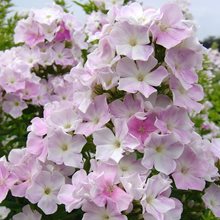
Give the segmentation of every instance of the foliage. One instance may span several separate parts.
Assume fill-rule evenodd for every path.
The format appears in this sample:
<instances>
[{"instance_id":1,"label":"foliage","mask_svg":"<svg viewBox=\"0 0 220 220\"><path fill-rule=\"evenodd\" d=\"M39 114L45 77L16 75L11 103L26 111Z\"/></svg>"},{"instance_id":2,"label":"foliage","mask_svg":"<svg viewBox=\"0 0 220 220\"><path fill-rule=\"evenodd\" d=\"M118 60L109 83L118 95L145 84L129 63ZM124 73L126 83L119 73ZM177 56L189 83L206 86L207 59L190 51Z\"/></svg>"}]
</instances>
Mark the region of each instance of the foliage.
<instances>
[{"instance_id":1,"label":"foliage","mask_svg":"<svg viewBox=\"0 0 220 220\"><path fill-rule=\"evenodd\" d=\"M0 41L0 51L3 50L11 48L13 45L14 47L13 39L14 29L18 20L21 18L18 14L19 13L13 13L12 10L13 5L12 0L0 0Z\"/></svg>"},{"instance_id":2,"label":"foliage","mask_svg":"<svg viewBox=\"0 0 220 220\"><path fill-rule=\"evenodd\" d=\"M210 47L218 48L219 51L220 49L220 39L219 37L211 36L202 41L202 44L207 48L212 48Z\"/></svg>"},{"instance_id":3,"label":"foliage","mask_svg":"<svg viewBox=\"0 0 220 220\"><path fill-rule=\"evenodd\" d=\"M89 1L88 3L83 4L78 1L73 0L74 3L81 7L82 7L83 10L88 14L90 14L94 11L98 11L98 7L96 5L93 1Z\"/></svg>"}]
</instances>

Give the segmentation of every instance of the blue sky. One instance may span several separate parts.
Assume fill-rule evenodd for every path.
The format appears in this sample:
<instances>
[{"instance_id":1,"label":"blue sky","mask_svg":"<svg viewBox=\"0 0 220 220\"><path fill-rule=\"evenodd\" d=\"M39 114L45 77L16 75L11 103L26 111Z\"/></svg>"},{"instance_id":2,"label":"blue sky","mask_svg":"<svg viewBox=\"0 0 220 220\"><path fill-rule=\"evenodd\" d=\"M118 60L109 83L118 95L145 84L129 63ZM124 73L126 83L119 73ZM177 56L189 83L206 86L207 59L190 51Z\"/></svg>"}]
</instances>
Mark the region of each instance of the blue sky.
<instances>
[{"instance_id":1,"label":"blue sky","mask_svg":"<svg viewBox=\"0 0 220 220\"><path fill-rule=\"evenodd\" d=\"M190 8L196 22L198 26L198 35L201 40L208 36L212 35L215 36L220 36L220 15L219 17L220 9L220 0L191 0L191 6ZM41 8L52 3L52 0L13 0L14 4L16 5L16 9L21 10L21 11L26 10L30 8ZM156 7L160 7L160 6L165 3L169 1L167 0L143 0L146 6L147 5ZM75 14L81 16L79 17L84 17L84 15L82 11L79 7L75 6L72 6L73 9ZM73 5L70 0L66 0L71 4L69 5Z\"/></svg>"}]
</instances>

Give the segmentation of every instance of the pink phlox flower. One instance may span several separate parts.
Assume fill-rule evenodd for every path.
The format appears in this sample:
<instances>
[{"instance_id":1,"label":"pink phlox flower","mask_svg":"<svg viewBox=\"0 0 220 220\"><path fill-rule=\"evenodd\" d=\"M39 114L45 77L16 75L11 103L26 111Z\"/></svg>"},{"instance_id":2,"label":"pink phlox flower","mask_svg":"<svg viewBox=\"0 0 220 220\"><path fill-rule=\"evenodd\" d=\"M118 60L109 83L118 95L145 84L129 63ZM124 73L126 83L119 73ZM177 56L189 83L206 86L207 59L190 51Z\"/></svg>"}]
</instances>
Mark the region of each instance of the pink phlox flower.
<instances>
[{"instance_id":1,"label":"pink phlox flower","mask_svg":"<svg viewBox=\"0 0 220 220\"><path fill-rule=\"evenodd\" d=\"M182 108L180 108L173 106L169 106L169 107L159 113L156 118L155 125L162 133L163 134L168 134L173 133L179 141L180 141L184 144L189 143L191 139L193 127L193 124L188 115L186 110Z\"/></svg>"},{"instance_id":2,"label":"pink phlox flower","mask_svg":"<svg viewBox=\"0 0 220 220\"><path fill-rule=\"evenodd\" d=\"M116 24L110 34L111 40L116 47L117 54L126 56L131 59L134 60L138 60L147 61L150 56L152 55L153 51L153 47L147 44L151 43L150 42L149 37L148 28L136 25L132 25L126 22L121 22L123 23L116 23Z\"/></svg>"},{"instance_id":3,"label":"pink phlox flower","mask_svg":"<svg viewBox=\"0 0 220 220\"><path fill-rule=\"evenodd\" d=\"M96 159L98 159L104 161L111 159L116 160L114 161L119 162L123 155L126 151L132 151L139 145L139 141L133 136L129 134L128 133L128 129L126 121L119 119L115 119L114 124L115 131L114 133L108 128L103 128L99 130L94 132L93 135L94 144L96 145ZM102 138L105 137L104 139Z\"/></svg>"},{"instance_id":4,"label":"pink phlox flower","mask_svg":"<svg viewBox=\"0 0 220 220\"><path fill-rule=\"evenodd\" d=\"M165 135L161 135L154 133L152 133L149 139L146 140L144 144L145 145L144 154L142 161L143 166L144 166L149 169L152 169L154 165L156 170L165 174L168 175L175 171L176 167L176 159L178 159L181 155L183 153L184 147L172 134Z\"/></svg>"},{"instance_id":5,"label":"pink phlox flower","mask_svg":"<svg viewBox=\"0 0 220 220\"><path fill-rule=\"evenodd\" d=\"M76 129L75 133L78 134L85 134L83 135L88 136L90 135L94 132L101 128L109 121L111 116L109 112L109 108L107 102L105 94L100 96L96 96L94 100L89 106L86 112L81 114L82 116L82 120L83 120Z\"/></svg>"},{"instance_id":6,"label":"pink phlox flower","mask_svg":"<svg viewBox=\"0 0 220 220\"><path fill-rule=\"evenodd\" d=\"M168 75L168 73L166 69L162 66L158 67L157 69L153 70L156 65L157 65L157 61L154 57L150 57L147 62L140 61L134 62L134 61L127 58L122 58L118 63L116 69L117 74L120 76L118 89L126 91L130 93L134 93L139 92L145 96L147 98L153 93L157 91L155 87L160 86L162 82Z\"/></svg>"},{"instance_id":7,"label":"pink phlox flower","mask_svg":"<svg viewBox=\"0 0 220 220\"><path fill-rule=\"evenodd\" d=\"M155 20L150 28L150 30L157 44L161 45L166 48L169 49L177 45L190 36L192 30L184 23L183 18L183 14L180 8L175 4L169 3L171 4L166 4L159 9L159 13L158 18L155 18ZM169 12L172 11L172 14Z\"/></svg>"}]
</instances>

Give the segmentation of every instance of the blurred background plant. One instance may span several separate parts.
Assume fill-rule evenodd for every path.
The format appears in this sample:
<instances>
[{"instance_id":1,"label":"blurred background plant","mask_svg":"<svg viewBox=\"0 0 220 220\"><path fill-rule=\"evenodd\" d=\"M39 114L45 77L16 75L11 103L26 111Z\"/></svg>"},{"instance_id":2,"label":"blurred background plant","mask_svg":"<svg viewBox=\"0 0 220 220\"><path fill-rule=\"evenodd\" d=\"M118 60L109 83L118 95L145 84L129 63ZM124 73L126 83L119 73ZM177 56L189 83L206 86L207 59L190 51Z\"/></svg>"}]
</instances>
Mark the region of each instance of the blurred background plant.
<instances>
[{"instance_id":1,"label":"blurred background plant","mask_svg":"<svg viewBox=\"0 0 220 220\"><path fill-rule=\"evenodd\" d=\"M11 0L0 0L0 42L0 51L8 49L14 46L13 38L14 30L15 27L19 19L21 19L21 17L18 13L13 11L13 6L14 6Z\"/></svg>"}]
</instances>

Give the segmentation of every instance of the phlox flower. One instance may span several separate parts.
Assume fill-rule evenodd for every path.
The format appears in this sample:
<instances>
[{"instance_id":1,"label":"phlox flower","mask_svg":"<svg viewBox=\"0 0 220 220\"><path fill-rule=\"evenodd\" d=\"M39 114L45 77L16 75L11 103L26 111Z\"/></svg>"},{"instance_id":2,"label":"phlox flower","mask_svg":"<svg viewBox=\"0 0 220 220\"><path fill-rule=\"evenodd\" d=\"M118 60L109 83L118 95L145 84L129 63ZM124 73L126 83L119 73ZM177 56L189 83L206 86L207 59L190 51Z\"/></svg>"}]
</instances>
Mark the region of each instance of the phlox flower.
<instances>
[{"instance_id":1,"label":"phlox flower","mask_svg":"<svg viewBox=\"0 0 220 220\"><path fill-rule=\"evenodd\" d=\"M63 11L61 7L57 5L53 5L53 7L47 7L40 9L36 9L31 11L31 15L29 16L32 16L34 21L38 23L42 29L42 31L46 40L50 41L49 42L53 41L55 34L58 30L58 24L61 23L61 19L63 14Z\"/></svg>"},{"instance_id":2,"label":"phlox flower","mask_svg":"<svg viewBox=\"0 0 220 220\"><path fill-rule=\"evenodd\" d=\"M150 42L149 38L148 29L145 27L138 26L136 25L132 25L126 22L122 22L124 23L118 23L114 26L110 36L111 37L111 41L116 45L116 50L118 55L124 55L131 59L136 60L138 60L147 61L150 56L153 52L153 47L147 44L151 43Z\"/></svg>"},{"instance_id":3,"label":"phlox flower","mask_svg":"<svg viewBox=\"0 0 220 220\"><path fill-rule=\"evenodd\" d=\"M131 151L132 151L139 145L139 141L134 137L128 134L128 130L126 121L118 119L114 121L115 133L114 133L108 128L103 128L93 133L94 144L96 145L96 159L98 159L104 161L111 159L115 160L118 163L123 156L123 154L126 150Z\"/></svg>"},{"instance_id":4,"label":"phlox flower","mask_svg":"<svg viewBox=\"0 0 220 220\"><path fill-rule=\"evenodd\" d=\"M75 130L79 124L81 120L76 110L70 107L66 106L63 106L60 108L55 109L49 116L48 119L50 121L50 125L53 127L57 127L61 128L64 132L69 132Z\"/></svg>"},{"instance_id":5,"label":"phlox flower","mask_svg":"<svg viewBox=\"0 0 220 220\"><path fill-rule=\"evenodd\" d=\"M189 143L191 139L193 127L193 124L188 115L186 110L182 108L180 108L173 106L169 106L169 107L159 113L157 117L155 122L155 126L163 133L161 134L168 134L173 133L180 142L184 144Z\"/></svg>"},{"instance_id":6,"label":"phlox flower","mask_svg":"<svg viewBox=\"0 0 220 220\"><path fill-rule=\"evenodd\" d=\"M112 88L117 86L118 84L119 76L115 75L115 71L114 73L110 68L106 68L108 69L105 69L97 71L98 73L98 79L100 83L101 84L103 89L108 90L112 89Z\"/></svg>"},{"instance_id":7,"label":"phlox flower","mask_svg":"<svg viewBox=\"0 0 220 220\"><path fill-rule=\"evenodd\" d=\"M117 74L120 76L118 89L126 91L130 93L134 93L139 92L145 96L147 98L153 93L157 91L154 87L159 86L162 82L168 75L168 73L165 68L161 66L156 69L152 71L157 64L157 60L153 57L150 57L147 62L140 61L134 62L134 61L127 58L122 58L118 63L116 69Z\"/></svg>"},{"instance_id":8,"label":"phlox flower","mask_svg":"<svg viewBox=\"0 0 220 220\"><path fill-rule=\"evenodd\" d=\"M108 67L111 67L119 58L120 57L116 57L116 53L115 49L111 43L110 39L108 37L100 39L100 42L98 46L93 52L88 55L88 59L86 63L86 67L93 70L100 69Z\"/></svg>"},{"instance_id":9,"label":"phlox flower","mask_svg":"<svg viewBox=\"0 0 220 220\"><path fill-rule=\"evenodd\" d=\"M144 193L144 187L146 179L146 176L141 176L137 173L133 173L133 174L126 176L120 178L120 180L123 186L127 193L128 193L132 196L134 200L140 200L142 197Z\"/></svg>"},{"instance_id":10,"label":"phlox flower","mask_svg":"<svg viewBox=\"0 0 220 220\"><path fill-rule=\"evenodd\" d=\"M141 159L137 160L136 155L135 153L127 155L126 155L119 161L118 166L118 173L120 177L124 177L132 175L136 173L141 174L139 175L147 176L149 172L141 163Z\"/></svg>"},{"instance_id":11,"label":"phlox flower","mask_svg":"<svg viewBox=\"0 0 220 220\"><path fill-rule=\"evenodd\" d=\"M39 9L32 10L30 15L34 17L32 18L40 24L52 25L55 22L59 22L63 13L63 11L61 7L57 5L53 5L52 7L47 7Z\"/></svg>"},{"instance_id":12,"label":"phlox flower","mask_svg":"<svg viewBox=\"0 0 220 220\"><path fill-rule=\"evenodd\" d=\"M74 93L75 89L74 87L73 89L73 84L67 83L65 82L63 86L61 88L61 86L54 89L54 93L55 93L51 98L56 101L65 103L66 102L71 102L73 101L73 97L72 94Z\"/></svg>"},{"instance_id":13,"label":"phlox flower","mask_svg":"<svg viewBox=\"0 0 220 220\"><path fill-rule=\"evenodd\" d=\"M0 206L0 218L1 220L6 219L9 214L11 211L10 209L4 206Z\"/></svg>"},{"instance_id":14,"label":"phlox flower","mask_svg":"<svg viewBox=\"0 0 220 220\"><path fill-rule=\"evenodd\" d=\"M190 32L191 30L183 21L183 15L181 9L175 4L169 3L171 4L166 4L160 8L158 18L156 18L153 24L150 28L150 30L157 44L161 45L168 49L169 49L175 46L180 43L185 39L190 36ZM172 13L169 12L172 11Z\"/></svg>"},{"instance_id":15,"label":"phlox flower","mask_svg":"<svg viewBox=\"0 0 220 220\"><path fill-rule=\"evenodd\" d=\"M7 93L11 93L16 92L25 88L25 80L29 74L29 72L26 76L26 74L28 70L26 65L22 65L24 66L17 66L17 68L15 72L14 68L8 68L4 70L4 68L0 73L0 85Z\"/></svg>"},{"instance_id":16,"label":"phlox flower","mask_svg":"<svg viewBox=\"0 0 220 220\"><path fill-rule=\"evenodd\" d=\"M157 130L157 129L154 124L156 118L154 114L151 114L147 115L143 118L137 117L139 116L133 116L128 122L129 133L136 137L140 142L142 144L144 144L144 142L149 135L153 132Z\"/></svg>"},{"instance_id":17,"label":"phlox flower","mask_svg":"<svg viewBox=\"0 0 220 220\"><path fill-rule=\"evenodd\" d=\"M124 0L104 0L105 6L105 7L107 10L111 9L115 6L122 6L124 4Z\"/></svg>"},{"instance_id":18,"label":"phlox flower","mask_svg":"<svg viewBox=\"0 0 220 220\"><path fill-rule=\"evenodd\" d=\"M215 165L217 157L213 156L213 152L215 152L215 148L211 142L207 139L202 139L201 136L196 133L194 133L194 136L191 142L187 145L185 145L194 151L195 155L199 155L199 157L197 156L198 161L200 169L201 170L197 172L201 175L203 174L202 178L209 182L212 182L219 177L218 169L216 165Z\"/></svg>"},{"instance_id":19,"label":"phlox flower","mask_svg":"<svg viewBox=\"0 0 220 220\"><path fill-rule=\"evenodd\" d=\"M55 40L59 42L60 41L66 41L64 40L69 41L71 40L71 34L67 27L66 26L64 22L61 22L60 26L59 24L59 29L57 31L55 38Z\"/></svg>"},{"instance_id":20,"label":"phlox flower","mask_svg":"<svg viewBox=\"0 0 220 220\"><path fill-rule=\"evenodd\" d=\"M41 57L40 48L38 47L31 48L26 45L21 45L23 46L17 47L16 55L19 60L23 60L26 64L30 66L30 68L32 68L34 64L35 65L40 62Z\"/></svg>"},{"instance_id":21,"label":"phlox flower","mask_svg":"<svg viewBox=\"0 0 220 220\"><path fill-rule=\"evenodd\" d=\"M140 3L136 2L133 2L132 4L126 5L122 7L121 8L117 14L116 19L118 21L127 21L131 24L136 25L149 25L153 20L153 18L159 13L155 10L157 9L150 8L144 9L143 8Z\"/></svg>"},{"instance_id":22,"label":"phlox flower","mask_svg":"<svg viewBox=\"0 0 220 220\"><path fill-rule=\"evenodd\" d=\"M81 89L86 89L86 87L90 87L93 83L94 79L95 81L95 77L94 75L91 71L91 70L87 68L83 68L81 63L79 63L79 64L71 69L70 73L65 75L64 78L67 82L72 83L74 83L74 86L78 89L83 88ZM79 81L79 84L75 85L76 81L78 83Z\"/></svg>"},{"instance_id":23,"label":"phlox flower","mask_svg":"<svg viewBox=\"0 0 220 220\"><path fill-rule=\"evenodd\" d=\"M122 103L122 101L118 99L109 104L110 112L115 118L127 119L127 120L131 117L136 113L138 112L142 112L143 110L141 103L142 105L141 100L139 100L137 96L131 94L127 94L127 96L126 94Z\"/></svg>"},{"instance_id":24,"label":"phlox flower","mask_svg":"<svg viewBox=\"0 0 220 220\"><path fill-rule=\"evenodd\" d=\"M196 68L198 64L198 58L199 54L192 50L187 48L176 47L167 51L165 58L165 62L166 62L173 74L180 82L184 89L189 90L192 86L192 85L198 82L198 76L196 72Z\"/></svg>"},{"instance_id":25,"label":"phlox flower","mask_svg":"<svg viewBox=\"0 0 220 220\"><path fill-rule=\"evenodd\" d=\"M154 165L156 170L163 173L167 175L171 174L176 168L176 164L175 160L179 158L183 152L184 148L184 146L179 142L176 139L172 134L165 135L161 135L154 133L152 133L149 139L144 143L145 147L144 152L144 156L142 160L142 165L149 169L152 169Z\"/></svg>"},{"instance_id":26,"label":"phlox flower","mask_svg":"<svg viewBox=\"0 0 220 220\"><path fill-rule=\"evenodd\" d=\"M191 111L192 110L193 110L197 113L198 113L203 109L203 105L201 103L197 103L203 99L204 95L202 86L201 86L197 84L192 85L192 87L187 90L185 90L177 79L173 78L171 78L170 82L170 86L173 96L173 104L177 106L185 108Z\"/></svg>"},{"instance_id":27,"label":"phlox flower","mask_svg":"<svg viewBox=\"0 0 220 220\"><path fill-rule=\"evenodd\" d=\"M79 20L71 13L62 13L62 21L64 22L65 26L69 31L70 29L70 32L76 31L76 32L80 31L78 32L82 31L83 27L80 21L81 20ZM80 48L82 49L81 46Z\"/></svg>"},{"instance_id":28,"label":"phlox flower","mask_svg":"<svg viewBox=\"0 0 220 220\"><path fill-rule=\"evenodd\" d=\"M179 220L181 219L181 215L183 210L183 206L181 202L178 200L174 198L171 198L174 200L175 204L175 208L173 209L172 209L164 214L164 220ZM156 218L150 214L146 213L143 215L144 219L145 220L157 220L157 218Z\"/></svg>"},{"instance_id":29,"label":"phlox flower","mask_svg":"<svg viewBox=\"0 0 220 220\"><path fill-rule=\"evenodd\" d=\"M159 112L164 109L168 107L168 106L172 104L172 100L166 95L159 94L158 95L156 91L155 93L151 94L147 100L145 100L144 105L145 110L151 111L154 112Z\"/></svg>"},{"instance_id":30,"label":"phlox flower","mask_svg":"<svg viewBox=\"0 0 220 220\"><path fill-rule=\"evenodd\" d=\"M126 210L127 210L132 200L132 196L127 193L121 188L117 185L119 181L117 174L117 166L108 164L106 164L102 163L97 166L93 172L89 175L91 187L90 185L90 197L93 202L99 207L103 207L110 202L115 204L119 212Z\"/></svg>"},{"instance_id":31,"label":"phlox flower","mask_svg":"<svg viewBox=\"0 0 220 220\"><path fill-rule=\"evenodd\" d=\"M82 118L83 120L76 129L75 133L78 134L85 134L83 135L88 136L90 135L97 130L101 128L109 121L111 116L110 117L109 108L106 100L106 96L104 95L99 96L95 97L94 101L90 104L86 112L87 113L82 113Z\"/></svg>"},{"instance_id":32,"label":"phlox flower","mask_svg":"<svg viewBox=\"0 0 220 220\"><path fill-rule=\"evenodd\" d=\"M63 132L60 128L60 130L57 129L57 130L47 137L48 155L48 160L50 160L58 164L64 164L67 166L75 167L77 168L81 168L82 166L82 158L81 151L83 147L86 143L86 141L84 137L80 135L76 135L72 136Z\"/></svg>"},{"instance_id":33,"label":"phlox flower","mask_svg":"<svg viewBox=\"0 0 220 220\"><path fill-rule=\"evenodd\" d=\"M203 190L205 186L205 182L204 177L206 175L203 163L198 157L189 147L185 147L185 149L183 153L180 158L176 161L177 165L176 169L172 176L175 182L175 184L178 189L182 189L186 190L190 189L202 191Z\"/></svg>"},{"instance_id":34,"label":"phlox flower","mask_svg":"<svg viewBox=\"0 0 220 220\"><path fill-rule=\"evenodd\" d=\"M168 179L166 179L160 175L156 175L148 179L145 187L144 194L141 200L142 210L143 208L143 214L148 213L155 217L155 219L159 220L163 220L164 218L165 213L175 208L175 201L171 198L167 197L165 192L170 189L171 185L170 187L171 181Z\"/></svg>"},{"instance_id":35,"label":"phlox flower","mask_svg":"<svg viewBox=\"0 0 220 220\"><path fill-rule=\"evenodd\" d=\"M69 65L73 66L71 65L75 65L78 64L74 60L73 53L72 55L71 49L67 48L64 47L66 46L62 43L59 43L55 44L52 48L52 49L54 53L54 60L57 65L67 66Z\"/></svg>"},{"instance_id":36,"label":"phlox flower","mask_svg":"<svg viewBox=\"0 0 220 220\"><path fill-rule=\"evenodd\" d=\"M25 42L28 46L33 47L40 43L44 42L45 38L44 36L42 27L35 21L34 22L30 16L27 20L23 19L20 20L15 28L15 32L14 39L15 43L20 43Z\"/></svg>"},{"instance_id":37,"label":"phlox flower","mask_svg":"<svg viewBox=\"0 0 220 220\"><path fill-rule=\"evenodd\" d=\"M60 189L65 183L65 179L62 174L58 173L60 172L55 171L51 173L47 171L43 171L33 180L32 185L28 188L26 198L32 203L37 203L38 207L42 209L46 215L52 214L56 212L57 210L57 202L58 204L57 196Z\"/></svg>"},{"instance_id":38,"label":"phlox flower","mask_svg":"<svg viewBox=\"0 0 220 220\"><path fill-rule=\"evenodd\" d=\"M42 168L42 167L37 159L36 161L36 157L31 154L28 153L26 149L14 149L9 153L8 157L11 173L16 177L16 181L14 185L11 188L11 192L13 196L20 197L24 197L26 196L26 192L31 183L35 176L39 174L41 172Z\"/></svg>"},{"instance_id":39,"label":"phlox flower","mask_svg":"<svg viewBox=\"0 0 220 220\"><path fill-rule=\"evenodd\" d=\"M38 80L37 78L35 82L35 78L28 80L25 81L25 88L18 92L22 98L22 99L26 100L30 100L31 99L34 97L35 97L39 94L40 84L38 81Z\"/></svg>"},{"instance_id":40,"label":"phlox flower","mask_svg":"<svg viewBox=\"0 0 220 220\"><path fill-rule=\"evenodd\" d=\"M85 29L85 33L87 34L89 38L88 37L88 42L93 42L95 40L100 39L100 37L102 33L103 26L108 23L106 14L100 11L93 11L90 16L88 16Z\"/></svg>"},{"instance_id":41,"label":"phlox flower","mask_svg":"<svg viewBox=\"0 0 220 220\"><path fill-rule=\"evenodd\" d=\"M82 220L119 220L127 220L127 217L119 212L118 212L117 208L114 203L111 203L109 202L106 207L99 207L93 203L85 203L82 208L82 209L85 213Z\"/></svg>"},{"instance_id":42,"label":"phlox flower","mask_svg":"<svg viewBox=\"0 0 220 220\"><path fill-rule=\"evenodd\" d=\"M86 200L88 196L88 179L85 170L78 170L72 177L72 183L63 185L60 190L58 196L58 201L63 204L64 204L67 212L71 212L74 209L79 209Z\"/></svg>"},{"instance_id":43,"label":"phlox flower","mask_svg":"<svg viewBox=\"0 0 220 220\"><path fill-rule=\"evenodd\" d=\"M56 33L58 30L57 22L55 21L49 25L44 23L41 23L40 26L41 30L42 28L43 35L45 39L46 40L50 42L52 42L54 39L54 37Z\"/></svg>"},{"instance_id":44,"label":"phlox flower","mask_svg":"<svg viewBox=\"0 0 220 220\"><path fill-rule=\"evenodd\" d=\"M214 183L205 190L205 194L202 197L203 200L206 206L207 207L212 210L213 214L217 217L220 217L220 187Z\"/></svg>"},{"instance_id":45,"label":"phlox flower","mask_svg":"<svg viewBox=\"0 0 220 220\"><path fill-rule=\"evenodd\" d=\"M31 120L31 124L28 128L28 131L32 131L34 133L39 136L44 136L47 132L47 124L43 118L36 117Z\"/></svg>"},{"instance_id":46,"label":"phlox flower","mask_svg":"<svg viewBox=\"0 0 220 220\"><path fill-rule=\"evenodd\" d=\"M22 212L19 213L13 216L12 220L41 220L42 215L36 210L32 210L30 206L28 205L27 205L22 208Z\"/></svg>"},{"instance_id":47,"label":"phlox flower","mask_svg":"<svg viewBox=\"0 0 220 220\"><path fill-rule=\"evenodd\" d=\"M39 136L35 134L32 132L31 131L28 135L27 142L27 152L31 154L36 156L40 161L45 162L47 155L48 152L47 149L45 141L46 140L42 137L44 136Z\"/></svg>"},{"instance_id":48,"label":"phlox flower","mask_svg":"<svg viewBox=\"0 0 220 220\"><path fill-rule=\"evenodd\" d=\"M45 45L41 47L40 50L40 58L38 62L40 65L45 66L49 66L53 64L54 60L54 54L52 48L53 45ZM42 80L40 81L44 81L44 82L46 81Z\"/></svg>"},{"instance_id":49,"label":"phlox flower","mask_svg":"<svg viewBox=\"0 0 220 220\"><path fill-rule=\"evenodd\" d=\"M1 157L3 158L0 158L0 202L2 202L6 197L8 193L8 192L15 183L17 179L15 175L14 174L10 172L9 167L6 161L5 157Z\"/></svg>"},{"instance_id":50,"label":"phlox flower","mask_svg":"<svg viewBox=\"0 0 220 220\"><path fill-rule=\"evenodd\" d=\"M30 122L32 123L28 128L27 130L30 131L27 138L27 152L36 156L41 161L45 162L47 154L47 150L44 137L47 133L48 131L48 127L46 122L45 119L44 119L36 117Z\"/></svg>"},{"instance_id":51,"label":"phlox flower","mask_svg":"<svg viewBox=\"0 0 220 220\"><path fill-rule=\"evenodd\" d=\"M2 104L3 111L9 114L14 118L17 118L21 116L22 115L22 111L28 107L26 103L20 98L19 97L12 94L7 94L4 96L4 100Z\"/></svg>"},{"instance_id":52,"label":"phlox flower","mask_svg":"<svg viewBox=\"0 0 220 220\"><path fill-rule=\"evenodd\" d=\"M93 100L93 92L91 88L87 86L82 86L80 89L75 92L74 92L73 96L73 100L74 106L78 106L77 107L82 113L86 113L86 112L91 104L92 104Z\"/></svg>"}]
</instances>

